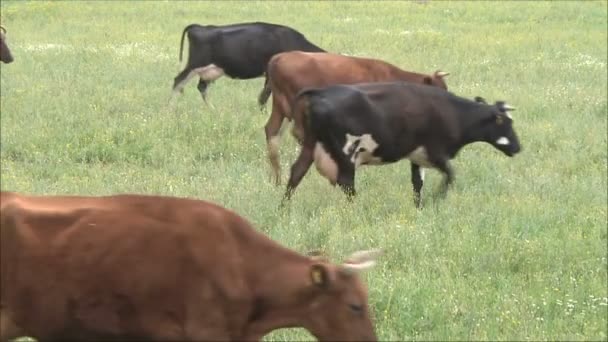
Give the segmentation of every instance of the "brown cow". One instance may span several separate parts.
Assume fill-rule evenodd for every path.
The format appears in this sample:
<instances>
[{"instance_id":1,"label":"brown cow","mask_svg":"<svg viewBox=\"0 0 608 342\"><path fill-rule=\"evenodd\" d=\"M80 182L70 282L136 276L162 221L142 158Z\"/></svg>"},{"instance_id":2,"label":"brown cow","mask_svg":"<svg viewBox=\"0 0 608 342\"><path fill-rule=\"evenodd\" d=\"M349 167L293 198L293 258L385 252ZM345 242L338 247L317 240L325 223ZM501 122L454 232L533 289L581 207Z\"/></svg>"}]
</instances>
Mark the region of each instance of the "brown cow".
<instances>
[{"instance_id":1,"label":"brown cow","mask_svg":"<svg viewBox=\"0 0 608 342\"><path fill-rule=\"evenodd\" d=\"M273 95L272 112L265 126L269 161L272 167L276 184L280 185L279 143L281 127L284 119L295 120L292 132L298 141L302 140L303 129L298 124L297 112L291 110L291 104L299 92L304 89L313 87L318 88L338 84L350 84L372 82L397 81L405 81L428 84L447 89L443 78L450 73L438 71L431 75L417 73L405 71L389 63L375 59L352 57L328 53L313 53L294 51L277 54L269 61L267 73L267 82Z\"/></svg>"},{"instance_id":2,"label":"brown cow","mask_svg":"<svg viewBox=\"0 0 608 342\"><path fill-rule=\"evenodd\" d=\"M320 340L376 340L368 308L366 288L356 273L374 264L375 251L359 252L341 266L320 259L301 255L281 246L255 230L247 221L231 211L205 201L179 198L135 195L121 195L102 197L38 197L2 192L0 211L1 274L0 303L0 342L23 335L42 340L98 340L102 339L175 341L228 340L235 341L258 340L274 329L289 327L304 327Z\"/></svg>"},{"instance_id":3,"label":"brown cow","mask_svg":"<svg viewBox=\"0 0 608 342\"><path fill-rule=\"evenodd\" d=\"M13 58L9 48L6 42L6 30L4 27L0 26L0 61L1 61L8 64L12 62Z\"/></svg>"}]
</instances>

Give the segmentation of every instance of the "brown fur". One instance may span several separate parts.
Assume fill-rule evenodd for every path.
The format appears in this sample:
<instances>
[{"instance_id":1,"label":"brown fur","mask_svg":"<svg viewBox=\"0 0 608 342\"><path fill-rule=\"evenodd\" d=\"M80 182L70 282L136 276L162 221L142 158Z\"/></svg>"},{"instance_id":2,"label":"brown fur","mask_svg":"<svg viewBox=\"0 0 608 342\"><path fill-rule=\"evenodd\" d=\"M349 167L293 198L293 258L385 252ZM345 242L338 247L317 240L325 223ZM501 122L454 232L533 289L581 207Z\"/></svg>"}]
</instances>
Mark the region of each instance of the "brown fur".
<instances>
[{"instance_id":1,"label":"brown fur","mask_svg":"<svg viewBox=\"0 0 608 342\"><path fill-rule=\"evenodd\" d=\"M231 211L205 201L158 196L122 195L99 197L78 197L74 196L38 197L2 192L0 206L1 279L0 304L0 342L25 335L41 340L73 340L126 339L176 341L224 340L229 341L258 340L274 329L286 327L304 327L320 340L375 340L367 302L367 290L356 275L346 272L344 267L296 253L279 245L254 229L247 221ZM353 312L351 304L362 305L362 312Z\"/></svg>"},{"instance_id":2,"label":"brown fur","mask_svg":"<svg viewBox=\"0 0 608 342\"><path fill-rule=\"evenodd\" d=\"M292 103L299 92L307 88L318 88L336 84L350 84L371 82L404 81L433 85L444 89L448 89L439 70L431 75L405 71L389 63L376 59L353 57L328 53L312 53L296 51L275 54L268 64L267 79L272 95L272 111L265 127L266 138L268 143L268 154L276 184L280 184L280 168L278 158L278 148L271 148L271 139L278 140L284 119L295 120L292 133L297 139L301 141L302 128L300 124L302 112L291 108Z\"/></svg>"}]
</instances>

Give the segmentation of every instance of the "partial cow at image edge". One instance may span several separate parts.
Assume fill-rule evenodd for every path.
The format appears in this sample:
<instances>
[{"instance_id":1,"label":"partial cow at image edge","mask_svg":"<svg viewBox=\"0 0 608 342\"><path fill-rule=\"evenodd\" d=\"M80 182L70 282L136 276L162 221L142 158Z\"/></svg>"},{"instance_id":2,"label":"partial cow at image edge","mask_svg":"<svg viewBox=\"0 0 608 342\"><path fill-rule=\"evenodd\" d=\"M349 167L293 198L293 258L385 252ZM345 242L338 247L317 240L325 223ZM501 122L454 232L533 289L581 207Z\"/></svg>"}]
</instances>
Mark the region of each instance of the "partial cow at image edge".
<instances>
[{"instance_id":1,"label":"partial cow at image edge","mask_svg":"<svg viewBox=\"0 0 608 342\"><path fill-rule=\"evenodd\" d=\"M2 26L0 26L0 61L7 64L13 62L13 57L6 40L6 29Z\"/></svg>"},{"instance_id":2,"label":"partial cow at image edge","mask_svg":"<svg viewBox=\"0 0 608 342\"><path fill-rule=\"evenodd\" d=\"M342 264L334 264L319 258L302 255L284 247L255 230L246 220L233 212L210 202L184 198L125 194L99 197L73 196L31 196L2 191L0 195L0 242L1 248L0 341L28 335L38 340L95 340L106 339L179 341L228 340L233 341L258 340L275 329L290 327L303 327L321 341L350 340L376 340L367 298L367 288L356 274L373 266L381 251L375 250L356 252Z\"/></svg>"}]
</instances>

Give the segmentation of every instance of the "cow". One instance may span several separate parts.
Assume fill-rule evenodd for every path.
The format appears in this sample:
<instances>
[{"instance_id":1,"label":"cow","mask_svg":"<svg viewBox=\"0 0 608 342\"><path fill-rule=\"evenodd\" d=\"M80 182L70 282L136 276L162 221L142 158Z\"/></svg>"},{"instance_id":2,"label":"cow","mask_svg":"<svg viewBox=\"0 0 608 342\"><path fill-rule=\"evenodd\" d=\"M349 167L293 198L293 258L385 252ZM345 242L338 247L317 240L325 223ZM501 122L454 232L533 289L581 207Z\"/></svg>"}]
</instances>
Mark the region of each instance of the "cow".
<instances>
[{"instance_id":1,"label":"cow","mask_svg":"<svg viewBox=\"0 0 608 342\"><path fill-rule=\"evenodd\" d=\"M270 60L266 77L273 95L272 112L264 128L267 142L268 159L272 168L275 184L280 185L279 143L282 125L285 118L294 121L292 133L300 142L303 128L297 125L298 119L291 109L291 103L299 91L311 87L322 87L337 84L350 84L372 82L397 81L407 81L432 85L444 89L448 89L444 79L449 73L437 70L434 74L430 75L405 71L387 62L375 59L347 56L329 53L310 53L294 51L278 54Z\"/></svg>"},{"instance_id":2,"label":"cow","mask_svg":"<svg viewBox=\"0 0 608 342\"><path fill-rule=\"evenodd\" d=\"M257 341L272 330L288 327L303 327L320 340L376 340L365 286L357 273L374 265L380 250L358 251L340 265L321 258L302 255L280 245L254 229L248 221L237 214L213 203L194 199L146 195L78 196L34 196L2 191L0 203L0 285L0 342L22 336L29 336L41 341L145 340L168 341Z\"/></svg>"},{"instance_id":3,"label":"cow","mask_svg":"<svg viewBox=\"0 0 608 342\"><path fill-rule=\"evenodd\" d=\"M9 48L6 41L6 30L4 27L0 26L0 61L7 64L13 62L13 57Z\"/></svg>"},{"instance_id":4,"label":"cow","mask_svg":"<svg viewBox=\"0 0 608 342\"><path fill-rule=\"evenodd\" d=\"M464 146L474 142L487 142L511 158L521 150L520 143L513 126L513 119L509 112L515 109L501 100L489 105L480 96L471 101L435 87L407 82L383 82L352 85L340 85L302 90L297 96L294 105L294 116L302 121L294 124L304 127L300 154L292 166L289 180L282 204L289 200L293 192L314 161L317 169L333 185L338 184L351 200L355 193L355 171L358 166L393 163L405 158L411 161L411 177L414 193L414 201L417 208L421 207L421 193L424 177L424 168L436 168L445 175L442 192L444 196L454 177L450 162Z\"/></svg>"},{"instance_id":5,"label":"cow","mask_svg":"<svg viewBox=\"0 0 608 342\"><path fill-rule=\"evenodd\" d=\"M184 37L187 32L189 44L189 54L186 66L174 79L173 92L173 98L179 92L183 92L184 85L194 76L199 75L198 89L204 102L206 103L206 92L209 84L224 75L234 79L250 79L260 77L264 75L268 63L272 56L280 52L296 50L319 52L325 51L312 43L301 33L290 27L275 24L260 22L253 22L221 26L192 24L185 27L182 33L179 58L181 63L183 49ZM259 102L265 102L270 95L270 90L266 85L259 96Z\"/></svg>"}]
</instances>

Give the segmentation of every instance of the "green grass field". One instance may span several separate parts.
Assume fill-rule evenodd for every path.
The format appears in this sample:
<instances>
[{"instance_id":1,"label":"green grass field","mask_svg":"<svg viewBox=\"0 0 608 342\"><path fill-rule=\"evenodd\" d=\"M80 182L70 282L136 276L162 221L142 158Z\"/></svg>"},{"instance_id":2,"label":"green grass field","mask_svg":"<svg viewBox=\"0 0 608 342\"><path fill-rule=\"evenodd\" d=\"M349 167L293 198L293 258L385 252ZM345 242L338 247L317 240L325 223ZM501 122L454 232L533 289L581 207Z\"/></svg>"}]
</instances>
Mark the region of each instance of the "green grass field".
<instances>
[{"instance_id":1,"label":"green grass field","mask_svg":"<svg viewBox=\"0 0 608 342\"><path fill-rule=\"evenodd\" d=\"M355 250L376 247L386 250L377 267L365 275L380 340L608 340L607 215L607 2L338 2L101 2L28 2L3 0L0 8L15 63L1 66L1 189L27 193L100 195L126 192L194 197L214 201L238 212L273 239L300 252L322 249L337 262ZM205 107L192 80L172 111L167 105L173 80L182 67L177 63L181 30L190 23L223 24L249 21L266 21L292 26L329 51L384 59L407 70L430 72L440 69L452 73L447 79L450 90L464 97L484 96L488 101L505 100L515 108L514 125L522 143L522 153L510 159L487 144L468 145L452 163L457 178L446 199L434 196L442 179L438 171L427 172L422 211L414 208L408 162L359 169L356 181L358 196L352 204L312 168L297 190L290 206L283 211L278 208L284 189L271 183L263 129L270 110L260 113L256 100L264 80L239 81L222 78L209 87L208 100L215 108ZM285 131L281 148L284 184L298 150L293 138ZM284 329L267 336L267 340L300 340L313 338L301 329Z\"/></svg>"}]
</instances>

